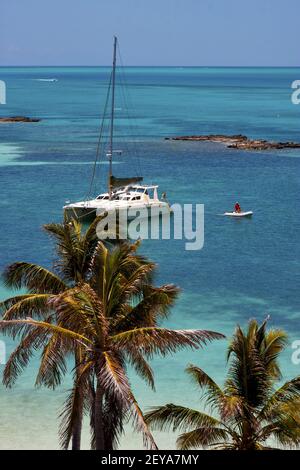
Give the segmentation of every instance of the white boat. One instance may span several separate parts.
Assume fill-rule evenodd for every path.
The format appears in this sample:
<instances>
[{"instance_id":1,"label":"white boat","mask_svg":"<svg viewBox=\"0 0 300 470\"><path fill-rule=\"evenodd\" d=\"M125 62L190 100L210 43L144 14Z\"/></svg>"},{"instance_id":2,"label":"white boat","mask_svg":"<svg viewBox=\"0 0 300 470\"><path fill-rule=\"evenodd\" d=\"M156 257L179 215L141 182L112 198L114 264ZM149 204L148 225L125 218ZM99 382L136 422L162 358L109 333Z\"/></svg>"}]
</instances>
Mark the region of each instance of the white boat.
<instances>
[{"instance_id":1,"label":"white boat","mask_svg":"<svg viewBox=\"0 0 300 470\"><path fill-rule=\"evenodd\" d=\"M102 193L95 197L86 200L68 204L63 207L64 211L68 216L79 219L87 217L92 217L108 212L115 211L119 214L126 211L134 209L138 210L143 209L147 210L148 215L152 215L151 208L162 214L170 212L170 207L164 196L160 200L158 194L158 185L141 185L143 177L139 176L126 178L113 176L112 165L113 155L123 153L119 150L115 150L114 145L114 115L116 110L115 105L115 86L116 64L117 38L114 36L113 55L113 64L108 94L111 98L110 133L108 151L106 154L109 163L108 184L107 192ZM105 109L103 118L105 120ZM95 164L97 164L97 156Z\"/></svg>"},{"instance_id":2,"label":"white boat","mask_svg":"<svg viewBox=\"0 0 300 470\"><path fill-rule=\"evenodd\" d=\"M232 211L234 212L225 212L224 214L225 216L234 217L250 217L254 214L253 213L252 211L242 212L244 211L238 212Z\"/></svg>"},{"instance_id":3,"label":"white boat","mask_svg":"<svg viewBox=\"0 0 300 470\"><path fill-rule=\"evenodd\" d=\"M44 79L46 78L39 78L41 79L36 79L37 81L48 82L56 82L59 80L55 78Z\"/></svg>"},{"instance_id":4,"label":"white boat","mask_svg":"<svg viewBox=\"0 0 300 470\"><path fill-rule=\"evenodd\" d=\"M136 216L135 211L144 211L145 216L155 215L158 210L160 215L170 213L170 207L168 202L163 199L159 200L157 191L158 185L144 185L130 184L119 188L111 192L103 193L93 199L88 200L66 205L64 209L69 216L79 219L89 217L98 216L105 213L110 213L114 211L119 215L126 212L128 221ZM142 212L139 216L143 216Z\"/></svg>"}]
</instances>

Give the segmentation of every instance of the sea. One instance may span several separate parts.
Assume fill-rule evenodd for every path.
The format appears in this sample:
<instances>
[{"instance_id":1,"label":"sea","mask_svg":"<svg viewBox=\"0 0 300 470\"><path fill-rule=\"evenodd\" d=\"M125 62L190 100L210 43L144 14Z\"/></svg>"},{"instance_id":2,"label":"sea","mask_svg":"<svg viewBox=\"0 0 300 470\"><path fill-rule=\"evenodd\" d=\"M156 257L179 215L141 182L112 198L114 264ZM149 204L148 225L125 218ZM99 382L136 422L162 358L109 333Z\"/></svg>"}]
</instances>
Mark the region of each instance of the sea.
<instances>
[{"instance_id":1,"label":"sea","mask_svg":"<svg viewBox=\"0 0 300 470\"><path fill-rule=\"evenodd\" d=\"M140 250L157 263L156 284L174 283L180 287L181 293L169 317L162 325L176 329L208 329L223 333L227 339L214 342L196 351L186 350L162 358L156 357L150 362L155 374L156 392L152 391L130 370L130 381L137 400L145 412L154 406L173 403L207 411L199 389L190 380L184 369L191 363L198 365L222 385L227 374L226 349L236 326L247 327L248 320L255 317L260 323L269 315L268 327L285 329L289 336L288 345L281 359L283 381L300 374L300 366L294 356L300 335L300 150L240 151L219 143L172 141L164 138L181 135L206 134L243 134L249 137L280 141L300 141L300 107L292 103L292 82L300 78L300 68L137 67L126 67L117 71L117 91L115 110L115 146L123 152L115 155L113 169L118 176L143 175L146 183L159 185L159 190L166 192L169 203L204 205L204 246L198 250L186 250L185 240L143 240ZM50 268L55 259L54 246L43 230L43 224L62 221L62 208L66 201L77 201L104 191L107 171L107 158L104 151L91 182L110 74L110 67L0 67L0 77L6 84L6 105L0 105L0 116L22 115L41 119L36 123L0 124L0 210L2 225L0 236L0 268L19 260L37 263ZM0 386L0 449L58 449L58 415L72 382L71 367L63 383L55 391L33 386L40 357L38 352L10 390ZM142 437L128 424L120 445L121 449L142 449ZM178 432L154 432L158 447L162 449L174 449ZM244 210L254 211L251 219L236 220L220 215L231 209L237 200ZM9 337L1 338L8 358L15 344ZM85 422L82 447L89 448L89 427ZM2 285L0 292L1 300L14 294ZM106 119L102 127L103 141L107 140L108 129Z\"/></svg>"}]
</instances>

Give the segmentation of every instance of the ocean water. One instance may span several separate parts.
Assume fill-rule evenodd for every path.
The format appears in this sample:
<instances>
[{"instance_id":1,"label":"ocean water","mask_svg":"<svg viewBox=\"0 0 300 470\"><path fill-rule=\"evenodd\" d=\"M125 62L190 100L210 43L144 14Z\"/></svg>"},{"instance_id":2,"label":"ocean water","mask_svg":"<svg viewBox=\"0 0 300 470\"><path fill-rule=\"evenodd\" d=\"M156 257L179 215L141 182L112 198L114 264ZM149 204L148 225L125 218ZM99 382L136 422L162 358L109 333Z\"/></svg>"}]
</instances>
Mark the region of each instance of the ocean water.
<instances>
[{"instance_id":1,"label":"ocean water","mask_svg":"<svg viewBox=\"0 0 300 470\"><path fill-rule=\"evenodd\" d=\"M143 173L146 182L159 184L171 203L201 203L205 205L205 243L201 251L185 251L183 241L145 241L141 249L158 264L156 283L175 283L181 287L182 293L166 325L175 328L199 328L216 330L230 337L236 324L246 325L249 318L261 320L270 315L270 325L286 329L290 336L290 343L282 359L284 379L299 375L300 367L292 363L292 341L300 338L300 255L299 190L300 150L248 152L225 148L222 144L168 141L163 138L174 135L214 133L236 134L243 133L250 137L300 141L300 107L291 103L291 82L300 78L300 68L236 68L130 67L125 69L127 95L117 94L116 115L116 139L123 152L114 165L115 172L121 175ZM53 249L42 229L44 223L62 220L62 207L66 200L81 200L88 192L109 75L109 68L0 68L0 78L7 84L7 105L0 107L0 115L24 115L41 118L41 122L29 124L0 124L0 209L2 222L0 268L17 260L33 261L50 267L54 257ZM0 388L0 449L53 449L58 447L57 431L58 425L57 416L71 382L70 375L58 390L34 389L34 383L38 354L12 389ZM183 371L188 363L196 363L222 384L226 371L225 353L227 344L225 339L195 352L185 351L162 359L156 358L152 363L156 378L156 393L152 392L131 372L131 382L135 393L144 411L152 406L171 402L201 408L200 395ZM255 211L252 220L230 220L218 215L231 208L236 200L240 201L242 208ZM103 192L107 163L103 160L98 167L93 192ZM122 448L141 448L141 437L132 433L129 427L121 444ZM175 435L155 432L159 448L175 448ZM13 347L12 341L5 338L8 355ZM83 445L88 448L88 430L86 426ZM1 287L1 299L12 294ZM38 81L42 78L57 78L57 82ZM126 103L131 116L128 121Z\"/></svg>"}]
</instances>

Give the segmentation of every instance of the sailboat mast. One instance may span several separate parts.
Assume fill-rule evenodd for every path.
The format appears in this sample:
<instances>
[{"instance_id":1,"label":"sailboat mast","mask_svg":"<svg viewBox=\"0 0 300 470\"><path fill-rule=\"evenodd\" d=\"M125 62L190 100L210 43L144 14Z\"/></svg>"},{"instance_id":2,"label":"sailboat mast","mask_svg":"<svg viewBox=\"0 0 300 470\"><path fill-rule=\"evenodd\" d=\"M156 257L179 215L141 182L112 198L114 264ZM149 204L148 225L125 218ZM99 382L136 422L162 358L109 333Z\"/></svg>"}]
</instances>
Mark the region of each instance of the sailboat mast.
<instances>
[{"instance_id":1,"label":"sailboat mast","mask_svg":"<svg viewBox=\"0 0 300 470\"><path fill-rule=\"evenodd\" d=\"M110 135L109 158L109 180L108 185L109 193L109 197L111 200L112 189L112 185L111 181L112 175L112 166L113 148L113 144L114 120L115 98L115 82L116 60L117 38L118 37L114 36L113 55L112 81L112 86L111 109L111 116Z\"/></svg>"}]
</instances>

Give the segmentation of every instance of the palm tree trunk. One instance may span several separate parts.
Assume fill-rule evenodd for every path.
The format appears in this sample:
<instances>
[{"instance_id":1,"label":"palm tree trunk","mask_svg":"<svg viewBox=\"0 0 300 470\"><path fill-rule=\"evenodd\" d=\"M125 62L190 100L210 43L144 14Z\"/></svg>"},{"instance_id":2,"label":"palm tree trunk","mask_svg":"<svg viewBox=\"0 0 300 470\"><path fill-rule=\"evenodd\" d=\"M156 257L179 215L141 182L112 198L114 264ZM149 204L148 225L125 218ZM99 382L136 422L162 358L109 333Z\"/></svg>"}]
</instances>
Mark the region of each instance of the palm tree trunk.
<instances>
[{"instance_id":1,"label":"palm tree trunk","mask_svg":"<svg viewBox=\"0 0 300 470\"><path fill-rule=\"evenodd\" d=\"M99 381L99 379L97 379L96 393L95 400L95 438L96 450L105 450L104 428L103 417L103 395L104 397L103 389Z\"/></svg>"},{"instance_id":2,"label":"palm tree trunk","mask_svg":"<svg viewBox=\"0 0 300 470\"><path fill-rule=\"evenodd\" d=\"M78 405L77 411L74 424L73 426L72 435L72 450L80 450L81 444L82 421L83 417L83 400L80 394L80 399ZM78 371L78 367L80 363L80 353L77 349L75 352L75 370ZM76 380L78 380L78 372L76 372Z\"/></svg>"},{"instance_id":3,"label":"palm tree trunk","mask_svg":"<svg viewBox=\"0 0 300 470\"><path fill-rule=\"evenodd\" d=\"M81 445L81 441L82 421L82 406L81 409L76 418L73 429L72 440L72 450L80 450Z\"/></svg>"}]
</instances>

